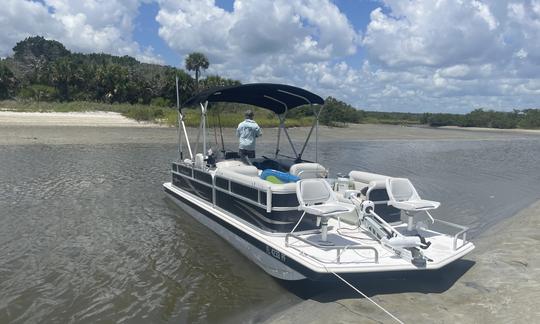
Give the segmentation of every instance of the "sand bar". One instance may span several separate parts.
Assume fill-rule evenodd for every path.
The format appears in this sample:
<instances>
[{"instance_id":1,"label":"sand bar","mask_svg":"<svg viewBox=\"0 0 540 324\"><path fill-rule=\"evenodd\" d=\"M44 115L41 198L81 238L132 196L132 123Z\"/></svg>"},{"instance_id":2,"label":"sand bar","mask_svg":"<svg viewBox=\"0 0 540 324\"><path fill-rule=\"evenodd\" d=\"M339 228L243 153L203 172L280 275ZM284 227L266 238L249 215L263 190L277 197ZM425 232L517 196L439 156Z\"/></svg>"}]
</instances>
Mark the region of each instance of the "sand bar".
<instances>
[{"instance_id":1,"label":"sand bar","mask_svg":"<svg viewBox=\"0 0 540 324\"><path fill-rule=\"evenodd\" d=\"M490 128L474 127L470 127L448 126L443 126L439 128L442 129L450 129L466 131L487 132L509 133L521 133L540 134L540 129L498 129Z\"/></svg>"},{"instance_id":2,"label":"sand bar","mask_svg":"<svg viewBox=\"0 0 540 324\"><path fill-rule=\"evenodd\" d=\"M57 113L21 112L0 111L0 145L21 144L102 144L125 143L177 143L177 131L175 127L162 126L154 123L146 123L134 121L114 112L79 112ZM397 140L478 140L503 139L512 136L538 136L540 133L515 132L511 133L497 131L483 132L473 132L460 129L452 129L421 127L410 127L374 124L354 124L344 128L320 126L319 137L321 141L366 141ZM261 144L275 143L277 135L277 128L263 129L263 136L257 141ZM297 142L303 141L309 132L309 127L297 127L289 130L292 139ZM232 142L236 141L234 129L224 129L224 142ZM212 127L209 131L209 141L215 142L216 136L220 140ZM190 127L188 131L192 140L196 137L197 130ZM287 140L282 135L282 144Z\"/></svg>"}]
</instances>

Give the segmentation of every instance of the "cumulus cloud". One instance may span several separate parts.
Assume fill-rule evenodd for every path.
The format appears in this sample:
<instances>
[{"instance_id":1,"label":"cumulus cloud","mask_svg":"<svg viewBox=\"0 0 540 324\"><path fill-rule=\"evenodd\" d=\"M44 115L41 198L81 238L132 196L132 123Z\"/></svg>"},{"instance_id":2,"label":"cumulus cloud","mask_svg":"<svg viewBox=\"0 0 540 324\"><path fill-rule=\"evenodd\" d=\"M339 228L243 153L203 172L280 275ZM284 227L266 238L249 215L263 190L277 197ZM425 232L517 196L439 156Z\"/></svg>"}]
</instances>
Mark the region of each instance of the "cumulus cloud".
<instances>
[{"instance_id":1,"label":"cumulus cloud","mask_svg":"<svg viewBox=\"0 0 540 324\"><path fill-rule=\"evenodd\" d=\"M211 0L161 0L157 20L160 24L159 34L171 48L184 55L194 51L200 51L208 55L213 64L213 72L227 72L231 76L247 81L259 79L278 79L282 76L289 77L291 71L306 63L324 62L355 54L360 38L347 18L331 1L325 0L295 1L279 0L275 1L265 0L235 0L232 13L221 9ZM249 77L247 71L256 72Z\"/></svg>"},{"instance_id":2,"label":"cumulus cloud","mask_svg":"<svg viewBox=\"0 0 540 324\"><path fill-rule=\"evenodd\" d=\"M0 56L9 55L15 43L29 36L40 35L60 41L68 48L74 51L87 52L103 52L120 55L130 55L146 62L162 62L161 58L153 52L152 48L142 48L132 38L134 20L138 13L138 8L142 0L110 0L106 1L96 0L75 1L65 0L45 0L41 2L36 2L24 0L8 0L3 3L3 9L0 13L0 28L3 32L0 36Z\"/></svg>"},{"instance_id":3,"label":"cumulus cloud","mask_svg":"<svg viewBox=\"0 0 540 324\"><path fill-rule=\"evenodd\" d=\"M0 41L0 56L6 56L10 54L13 46L19 41L30 35L42 34L46 30L50 36L55 36L61 34L62 30L62 25L51 17L46 7L39 3L29 1L7 0L2 3L2 10L0 10Z\"/></svg>"},{"instance_id":4,"label":"cumulus cloud","mask_svg":"<svg viewBox=\"0 0 540 324\"><path fill-rule=\"evenodd\" d=\"M540 43L534 40L540 39L540 1L513 1L481 0L460 1L442 0L438 1L422 0L405 1L385 0L384 6L373 11L362 42L371 63L370 70L373 75L385 75L386 85L378 87L371 95L384 99L390 93L401 98L400 105L407 110L433 111L438 110L464 112L476 107L503 109L539 107L540 103L537 93L540 74ZM389 102L384 109L400 107L395 103Z\"/></svg>"},{"instance_id":5,"label":"cumulus cloud","mask_svg":"<svg viewBox=\"0 0 540 324\"><path fill-rule=\"evenodd\" d=\"M367 26L355 27L333 0L235 0L231 11L220 8L214 0L90 0L86 1L46 0L39 2L24 0L5 0L0 15L0 56L7 56L15 43L27 36L39 34L59 40L75 51L133 55L143 61L161 61L151 48L143 48L133 40L134 23L142 1L157 2L159 10L155 19L159 25L159 37L181 57L195 51L206 53L211 63L208 73L216 73L245 82L282 82L308 88L324 96L330 95L346 101L359 108L400 111L438 111L465 112L477 107L504 109L540 107L540 0L380 0L380 7L372 11Z\"/></svg>"},{"instance_id":6,"label":"cumulus cloud","mask_svg":"<svg viewBox=\"0 0 540 324\"><path fill-rule=\"evenodd\" d=\"M499 23L490 10L487 4L477 1L469 1L457 2L452 0L432 1L415 0L417 1L385 1L386 5L392 10L386 15L381 8L375 10L370 14L371 21L367 28L363 43L372 59L392 67L416 65L437 66L461 63L474 63L487 59L491 59L504 50L504 44L500 33L496 30Z\"/></svg>"},{"instance_id":7,"label":"cumulus cloud","mask_svg":"<svg viewBox=\"0 0 540 324\"><path fill-rule=\"evenodd\" d=\"M160 0L160 10L156 19L160 25L159 34L174 50L183 55L193 51L200 51L207 54L212 62L210 73L218 73L247 82L261 81L290 83L343 99L360 108L409 111L451 111L464 112L479 106L498 109L510 109L520 105L534 106L539 104L537 97L540 49L540 31L540 1L452 0L415 0L409 1L383 0L379 8L370 13L370 21L363 32L355 29L344 13L330 0L271 1L267 0L235 0L232 12L220 8L211 0ZM359 51L363 52L361 68L354 68L348 63L358 56Z\"/></svg>"}]
</instances>

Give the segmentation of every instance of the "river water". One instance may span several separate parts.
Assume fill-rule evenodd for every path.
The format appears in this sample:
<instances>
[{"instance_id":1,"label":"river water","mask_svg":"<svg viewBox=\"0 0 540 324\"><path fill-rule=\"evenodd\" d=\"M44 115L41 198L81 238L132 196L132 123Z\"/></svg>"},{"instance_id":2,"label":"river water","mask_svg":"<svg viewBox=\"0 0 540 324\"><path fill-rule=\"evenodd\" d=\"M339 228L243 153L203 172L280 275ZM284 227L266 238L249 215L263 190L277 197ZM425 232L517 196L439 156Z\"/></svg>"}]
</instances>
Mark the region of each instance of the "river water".
<instances>
[{"instance_id":1,"label":"river water","mask_svg":"<svg viewBox=\"0 0 540 324\"><path fill-rule=\"evenodd\" d=\"M169 180L169 164L175 157L176 148L173 144L43 145L0 145L0 322L55 322L64 323L127 322L131 323L168 322L178 323L240 321L255 322L265 314L299 300L298 293L291 293L288 285L270 277L205 227L201 225L167 199L162 190L162 183ZM321 142L319 157L334 174L355 169L411 178L424 198L442 201L442 207L433 214L439 218L470 226L473 240L486 229L540 198L540 137L510 135L505 139L483 140L448 140Z\"/></svg>"}]
</instances>

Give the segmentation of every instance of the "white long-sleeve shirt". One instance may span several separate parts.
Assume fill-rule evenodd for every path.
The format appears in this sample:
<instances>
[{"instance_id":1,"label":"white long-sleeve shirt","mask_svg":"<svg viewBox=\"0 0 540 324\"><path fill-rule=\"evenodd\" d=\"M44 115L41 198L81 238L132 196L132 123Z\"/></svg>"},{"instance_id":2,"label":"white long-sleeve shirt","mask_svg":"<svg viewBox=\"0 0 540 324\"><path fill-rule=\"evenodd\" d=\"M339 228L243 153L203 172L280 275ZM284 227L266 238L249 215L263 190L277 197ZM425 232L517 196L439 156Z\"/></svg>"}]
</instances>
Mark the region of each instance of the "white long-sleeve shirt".
<instances>
[{"instance_id":1,"label":"white long-sleeve shirt","mask_svg":"<svg viewBox=\"0 0 540 324\"><path fill-rule=\"evenodd\" d=\"M256 138L262 136L262 131L258 124L254 120L246 119L238 125L237 129L236 134L239 139L239 148L241 149L254 151L256 144Z\"/></svg>"}]
</instances>

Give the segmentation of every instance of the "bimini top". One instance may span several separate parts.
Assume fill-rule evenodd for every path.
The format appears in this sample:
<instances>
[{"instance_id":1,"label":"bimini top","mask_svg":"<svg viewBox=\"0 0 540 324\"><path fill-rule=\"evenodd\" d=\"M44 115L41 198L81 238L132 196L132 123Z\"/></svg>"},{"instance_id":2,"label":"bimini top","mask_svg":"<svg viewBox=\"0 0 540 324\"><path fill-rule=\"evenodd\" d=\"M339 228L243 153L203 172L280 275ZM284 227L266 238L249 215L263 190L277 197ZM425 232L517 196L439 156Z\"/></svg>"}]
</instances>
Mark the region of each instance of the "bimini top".
<instances>
[{"instance_id":1,"label":"bimini top","mask_svg":"<svg viewBox=\"0 0 540 324\"><path fill-rule=\"evenodd\" d=\"M321 97L301 88L281 84L255 83L236 86L222 87L206 90L187 100L183 105L185 107L207 102L229 102L247 104L267 109L279 114L297 107L310 104L316 104L323 105L324 101Z\"/></svg>"}]
</instances>

